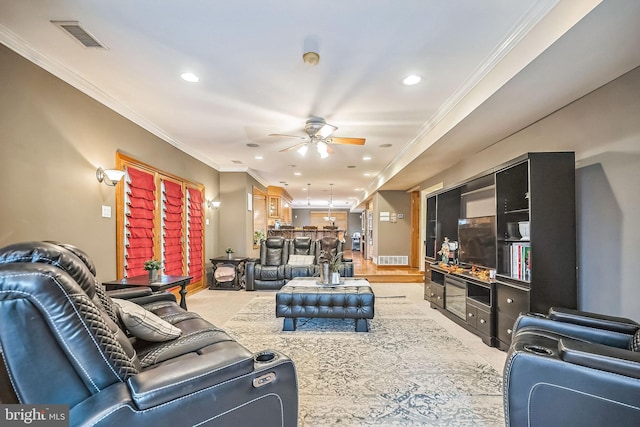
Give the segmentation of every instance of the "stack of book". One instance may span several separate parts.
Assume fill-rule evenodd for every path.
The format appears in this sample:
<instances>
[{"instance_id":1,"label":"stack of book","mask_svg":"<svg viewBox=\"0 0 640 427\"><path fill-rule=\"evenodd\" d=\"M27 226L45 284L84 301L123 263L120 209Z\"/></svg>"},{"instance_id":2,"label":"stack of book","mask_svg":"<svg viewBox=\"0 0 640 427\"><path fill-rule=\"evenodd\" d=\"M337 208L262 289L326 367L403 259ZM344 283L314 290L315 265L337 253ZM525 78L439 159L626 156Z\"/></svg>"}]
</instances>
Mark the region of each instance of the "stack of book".
<instances>
[{"instance_id":1,"label":"stack of book","mask_svg":"<svg viewBox=\"0 0 640 427\"><path fill-rule=\"evenodd\" d=\"M519 242L511 244L510 253L511 277L516 279L528 281L530 280L531 272L531 250L529 242Z\"/></svg>"}]
</instances>

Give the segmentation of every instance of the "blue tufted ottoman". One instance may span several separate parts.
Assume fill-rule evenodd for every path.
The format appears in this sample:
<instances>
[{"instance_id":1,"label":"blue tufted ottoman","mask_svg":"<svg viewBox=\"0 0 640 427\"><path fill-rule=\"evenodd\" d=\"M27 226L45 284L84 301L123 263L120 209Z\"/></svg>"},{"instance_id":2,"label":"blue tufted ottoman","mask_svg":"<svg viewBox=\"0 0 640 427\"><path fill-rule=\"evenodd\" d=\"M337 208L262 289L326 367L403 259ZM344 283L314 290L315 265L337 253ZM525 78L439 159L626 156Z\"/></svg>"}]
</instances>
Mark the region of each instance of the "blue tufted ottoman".
<instances>
[{"instance_id":1,"label":"blue tufted ottoman","mask_svg":"<svg viewBox=\"0 0 640 427\"><path fill-rule=\"evenodd\" d=\"M355 332L368 332L368 319L374 318L374 306L375 296L367 280L361 279L346 278L343 285L316 285L316 278L298 278L290 281L279 290L276 295L276 317L284 317L283 326L283 331L292 331L296 329L297 318L328 318L355 319Z\"/></svg>"}]
</instances>

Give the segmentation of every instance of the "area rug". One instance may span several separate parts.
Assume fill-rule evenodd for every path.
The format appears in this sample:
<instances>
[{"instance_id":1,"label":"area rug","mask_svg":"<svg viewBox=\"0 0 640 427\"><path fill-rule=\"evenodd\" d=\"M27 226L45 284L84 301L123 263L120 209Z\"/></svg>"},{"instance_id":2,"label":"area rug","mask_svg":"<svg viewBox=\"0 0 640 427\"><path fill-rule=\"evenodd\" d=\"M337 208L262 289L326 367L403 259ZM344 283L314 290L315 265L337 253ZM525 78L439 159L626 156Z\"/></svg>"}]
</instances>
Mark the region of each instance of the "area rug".
<instances>
[{"instance_id":1,"label":"area rug","mask_svg":"<svg viewBox=\"0 0 640 427\"><path fill-rule=\"evenodd\" d=\"M299 426L473 426L504 426L501 374L426 315L422 308L402 298L377 298L375 304L375 318L370 321L370 333L355 333L352 319L300 319L296 331L282 332L282 318L275 319L275 295L256 297L224 325L225 329L241 343L253 351L276 349L289 356L294 362L297 370L299 387Z\"/></svg>"}]
</instances>

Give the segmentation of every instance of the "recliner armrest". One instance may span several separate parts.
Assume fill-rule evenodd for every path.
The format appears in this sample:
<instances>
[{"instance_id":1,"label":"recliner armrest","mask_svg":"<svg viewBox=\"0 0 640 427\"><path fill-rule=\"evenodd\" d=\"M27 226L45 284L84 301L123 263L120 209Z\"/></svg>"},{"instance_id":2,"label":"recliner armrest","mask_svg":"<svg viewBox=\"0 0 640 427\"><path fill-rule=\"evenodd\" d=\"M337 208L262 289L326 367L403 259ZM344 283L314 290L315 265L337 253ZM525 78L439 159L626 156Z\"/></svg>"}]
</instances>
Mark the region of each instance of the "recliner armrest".
<instances>
[{"instance_id":1,"label":"recliner armrest","mask_svg":"<svg viewBox=\"0 0 640 427\"><path fill-rule=\"evenodd\" d=\"M632 335L628 334L571 323L552 320L547 317L534 314L522 314L518 316L513 328L513 332L514 336L522 331L534 331L539 330L558 334L566 337L622 348L627 348Z\"/></svg>"},{"instance_id":2,"label":"recliner armrest","mask_svg":"<svg viewBox=\"0 0 640 427\"><path fill-rule=\"evenodd\" d=\"M566 362L599 370L638 379L640 379L640 353L614 347L604 345L573 340L571 339L561 338L558 344L558 349L561 359Z\"/></svg>"},{"instance_id":3,"label":"recliner armrest","mask_svg":"<svg viewBox=\"0 0 640 427\"><path fill-rule=\"evenodd\" d=\"M159 405L239 376L251 373L254 365L252 353L233 342L218 344L215 351L198 355L193 354L175 359L173 363L166 363L146 370L130 378L127 382L131 392L133 400L140 409L147 409Z\"/></svg>"},{"instance_id":4,"label":"recliner armrest","mask_svg":"<svg viewBox=\"0 0 640 427\"><path fill-rule=\"evenodd\" d=\"M618 317L583 311L555 307L551 307L548 316L551 320L569 323L617 332L632 335L640 328L640 324L630 319Z\"/></svg>"},{"instance_id":5,"label":"recliner armrest","mask_svg":"<svg viewBox=\"0 0 640 427\"><path fill-rule=\"evenodd\" d=\"M107 295L112 298L124 299L128 299L136 297L151 295L153 291L148 287L132 287L128 288L124 288L106 291Z\"/></svg>"}]
</instances>

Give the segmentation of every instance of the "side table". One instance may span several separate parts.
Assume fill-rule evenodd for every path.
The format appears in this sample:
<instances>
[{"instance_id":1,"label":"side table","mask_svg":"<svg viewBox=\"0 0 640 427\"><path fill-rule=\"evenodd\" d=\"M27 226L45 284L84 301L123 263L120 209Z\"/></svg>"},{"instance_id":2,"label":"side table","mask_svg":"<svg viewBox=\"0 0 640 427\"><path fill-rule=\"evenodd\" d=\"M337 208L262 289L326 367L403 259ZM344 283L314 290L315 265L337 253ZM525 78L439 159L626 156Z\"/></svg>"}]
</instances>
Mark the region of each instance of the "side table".
<instances>
[{"instance_id":1,"label":"side table","mask_svg":"<svg viewBox=\"0 0 640 427\"><path fill-rule=\"evenodd\" d=\"M245 283L244 272L246 263L249 258L247 257L234 257L230 258L227 256L219 256L210 259L213 266L212 285L208 288L211 290L239 290L243 288ZM215 278L215 273L217 269L226 264L233 265L236 273L233 281L231 282L233 286L222 286L222 283L230 283L228 282L218 282Z\"/></svg>"},{"instance_id":2,"label":"side table","mask_svg":"<svg viewBox=\"0 0 640 427\"><path fill-rule=\"evenodd\" d=\"M193 276L177 276L159 275L157 281L151 282L150 283L148 275L142 275L106 282L102 282L106 290L112 290L130 287L147 287L151 288L153 292L165 291L175 287L180 286L180 306L187 311L186 298L187 290L186 288Z\"/></svg>"}]
</instances>

